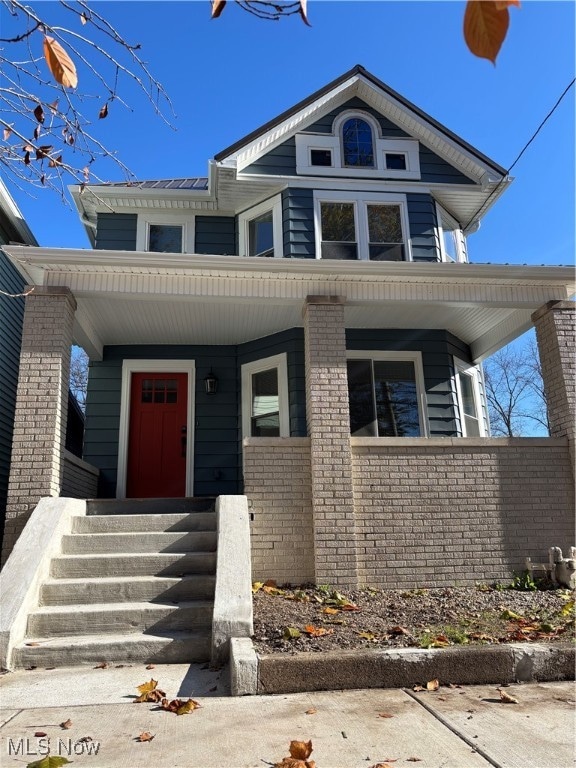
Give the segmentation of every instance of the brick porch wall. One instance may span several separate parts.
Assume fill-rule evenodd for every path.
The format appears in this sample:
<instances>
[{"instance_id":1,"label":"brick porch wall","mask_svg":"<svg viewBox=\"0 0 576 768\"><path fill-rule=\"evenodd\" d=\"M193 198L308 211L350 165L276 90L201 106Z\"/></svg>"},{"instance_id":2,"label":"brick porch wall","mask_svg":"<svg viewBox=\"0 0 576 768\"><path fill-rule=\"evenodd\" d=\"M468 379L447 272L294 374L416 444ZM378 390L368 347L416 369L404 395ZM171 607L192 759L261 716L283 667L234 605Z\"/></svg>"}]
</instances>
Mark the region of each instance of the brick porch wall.
<instances>
[{"instance_id":1,"label":"brick porch wall","mask_svg":"<svg viewBox=\"0 0 576 768\"><path fill-rule=\"evenodd\" d=\"M574 500L568 444L566 439L509 438L399 439L377 445L377 439L352 438L352 449L360 582L387 588L425 586L461 585L510 578L512 571L524 570L527 555L537 562L547 562L548 547L560 546L566 554L569 546L574 544Z\"/></svg>"},{"instance_id":2,"label":"brick porch wall","mask_svg":"<svg viewBox=\"0 0 576 768\"><path fill-rule=\"evenodd\" d=\"M312 516L311 491L310 444L309 438L247 438L244 442L244 491L251 503L250 511L254 518L251 525L252 565L253 579L264 581L273 577L280 583L291 583L298 584L314 582L314 536Z\"/></svg>"},{"instance_id":3,"label":"brick porch wall","mask_svg":"<svg viewBox=\"0 0 576 768\"><path fill-rule=\"evenodd\" d=\"M352 455L358 583L387 588L435 587L510 579L513 570L523 570L526 556L545 563L549 546L561 546L565 552L574 542L574 497L567 439L505 438L403 439L351 438ZM251 439L244 442L245 490L256 518L252 524L253 577L258 580L270 578L295 584L314 580L312 507L310 497L309 448L307 439Z\"/></svg>"}]
</instances>

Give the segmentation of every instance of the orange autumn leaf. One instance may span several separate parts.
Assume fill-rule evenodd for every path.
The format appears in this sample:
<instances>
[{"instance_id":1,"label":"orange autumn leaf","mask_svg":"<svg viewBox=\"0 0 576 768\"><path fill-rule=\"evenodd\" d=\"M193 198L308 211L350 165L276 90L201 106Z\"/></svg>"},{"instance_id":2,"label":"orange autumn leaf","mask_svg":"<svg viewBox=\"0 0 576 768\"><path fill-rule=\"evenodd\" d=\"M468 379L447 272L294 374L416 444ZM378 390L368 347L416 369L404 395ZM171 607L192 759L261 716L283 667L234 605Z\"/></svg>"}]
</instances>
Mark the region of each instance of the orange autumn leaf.
<instances>
[{"instance_id":1,"label":"orange autumn leaf","mask_svg":"<svg viewBox=\"0 0 576 768\"><path fill-rule=\"evenodd\" d=\"M78 79L75 66L69 55L60 44L53 37L45 36L43 44L44 56L50 71L56 81L65 87L73 88L77 87Z\"/></svg>"},{"instance_id":2,"label":"orange autumn leaf","mask_svg":"<svg viewBox=\"0 0 576 768\"><path fill-rule=\"evenodd\" d=\"M481 58L486 58L494 63L507 33L509 24L509 13L507 7L501 8L499 3L494 0L468 0L466 7L464 19L464 37L469 50L475 55Z\"/></svg>"},{"instance_id":3,"label":"orange autumn leaf","mask_svg":"<svg viewBox=\"0 0 576 768\"><path fill-rule=\"evenodd\" d=\"M327 607L322 610L323 615L324 614L331 615L336 615L340 613L340 609L329 607Z\"/></svg>"},{"instance_id":4,"label":"orange autumn leaf","mask_svg":"<svg viewBox=\"0 0 576 768\"><path fill-rule=\"evenodd\" d=\"M292 740L289 747L290 757L300 760L307 760L313 750L312 741L304 742Z\"/></svg>"},{"instance_id":5,"label":"orange autumn leaf","mask_svg":"<svg viewBox=\"0 0 576 768\"><path fill-rule=\"evenodd\" d=\"M434 691L438 690L439 686L439 681L438 679L434 679L432 680L427 682L426 687L427 691Z\"/></svg>"},{"instance_id":6,"label":"orange autumn leaf","mask_svg":"<svg viewBox=\"0 0 576 768\"><path fill-rule=\"evenodd\" d=\"M149 732L143 732L139 734L139 736L135 739L139 742L149 742L153 740L155 736Z\"/></svg>"},{"instance_id":7,"label":"orange autumn leaf","mask_svg":"<svg viewBox=\"0 0 576 768\"><path fill-rule=\"evenodd\" d=\"M329 630L321 627L316 627L312 625L306 625L304 628L304 632L310 636L315 637L323 636L328 634L332 634L333 630Z\"/></svg>"},{"instance_id":8,"label":"orange autumn leaf","mask_svg":"<svg viewBox=\"0 0 576 768\"><path fill-rule=\"evenodd\" d=\"M500 697L500 700L504 703L515 704L519 704L518 700L501 689L497 689L499 693Z\"/></svg>"}]
</instances>

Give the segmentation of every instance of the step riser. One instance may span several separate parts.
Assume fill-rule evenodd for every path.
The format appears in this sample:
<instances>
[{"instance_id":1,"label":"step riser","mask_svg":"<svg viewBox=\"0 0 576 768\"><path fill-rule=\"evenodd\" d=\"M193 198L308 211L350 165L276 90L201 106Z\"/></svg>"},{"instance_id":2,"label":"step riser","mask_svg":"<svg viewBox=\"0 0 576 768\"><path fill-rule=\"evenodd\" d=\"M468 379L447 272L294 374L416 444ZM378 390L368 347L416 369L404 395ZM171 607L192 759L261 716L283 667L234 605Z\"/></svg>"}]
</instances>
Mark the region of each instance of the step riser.
<instances>
[{"instance_id":1,"label":"step riser","mask_svg":"<svg viewBox=\"0 0 576 768\"><path fill-rule=\"evenodd\" d=\"M216 555L212 553L194 553L185 555L172 554L140 556L132 555L121 556L81 557L70 556L66 558L57 557L52 560L51 569L51 576L57 578L82 578L88 575L92 577L135 576L182 576L192 574L214 574L216 564Z\"/></svg>"},{"instance_id":2,"label":"step riser","mask_svg":"<svg viewBox=\"0 0 576 768\"><path fill-rule=\"evenodd\" d=\"M57 582L42 585L40 605L59 605L118 602L123 603L148 601L177 602L198 599L214 599L215 577L199 575L170 583L162 580L140 583L136 581L112 583L102 583L95 579L91 584L62 584Z\"/></svg>"},{"instance_id":3,"label":"step riser","mask_svg":"<svg viewBox=\"0 0 576 768\"><path fill-rule=\"evenodd\" d=\"M63 554L132 553L193 552L213 552L216 548L216 532L172 533L153 533L136 533L76 534L62 536L62 550Z\"/></svg>"},{"instance_id":4,"label":"step riser","mask_svg":"<svg viewBox=\"0 0 576 768\"><path fill-rule=\"evenodd\" d=\"M159 514L175 514L214 511L215 499L209 497L199 498L138 499L127 499L123 500L107 499L87 500L87 515L92 515Z\"/></svg>"},{"instance_id":5,"label":"step riser","mask_svg":"<svg viewBox=\"0 0 576 768\"><path fill-rule=\"evenodd\" d=\"M14 657L15 668L25 668L30 666L43 667L54 667L91 665L106 661L110 663L192 663L210 661L210 636L203 637L178 641L151 639L149 643L131 643L129 637L122 642L112 644L96 643L89 647L68 645L64 648L36 647L25 647L16 649Z\"/></svg>"},{"instance_id":6,"label":"step riser","mask_svg":"<svg viewBox=\"0 0 576 768\"><path fill-rule=\"evenodd\" d=\"M67 636L130 633L151 631L156 634L168 631L188 631L209 630L211 626L213 607L209 606L179 608L173 607L139 610L127 608L122 611L105 610L85 613L79 610L73 614L68 613L42 614L30 614L28 621L27 636L32 637L62 637Z\"/></svg>"},{"instance_id":7,"label":"step riser","mask_svg":"<svg viewBox=\"0 0 576 768\"><path fill-rule=\"evenodd\" d=\"M169 532L216 531L216 512L199 512L190 514L120 515L80 516L73 517L73 533L111 533L134 532Z\"/></svg>"}]
</instances>

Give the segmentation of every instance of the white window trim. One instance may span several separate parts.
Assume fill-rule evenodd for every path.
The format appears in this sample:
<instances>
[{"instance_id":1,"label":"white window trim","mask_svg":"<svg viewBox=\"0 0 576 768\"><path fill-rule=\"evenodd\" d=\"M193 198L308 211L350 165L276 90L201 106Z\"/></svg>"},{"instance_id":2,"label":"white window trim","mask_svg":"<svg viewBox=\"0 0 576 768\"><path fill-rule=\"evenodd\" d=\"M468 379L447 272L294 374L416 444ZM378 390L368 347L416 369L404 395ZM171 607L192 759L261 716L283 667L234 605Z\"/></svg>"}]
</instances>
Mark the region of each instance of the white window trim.
<instances>
[{"instance_id":1,"label":"white window trim","mask_svg":"<svg viewBox=\"0 0 576 768\"><path fill-rule=\"evenodd\" d=\"M465 243L465 238L461 226L457 220L452 216L436 201L436 209L438 236L441 258L442 262L455 263L462 263L468 261ZM449 258L446 252L444 242L444 229L442 225L443 220L449 223L453 231L458 233L454 239L456 252L456 262Z\"/></svg>"},{"instance_id":2,"label":"white window trim","mask_svg":"<svg viewBox=\"0 0 576 768\"><path fill-rule=\"evenodd\" d=\"M193 496L194 479L193 475L194 463L194 420L195 364L193 360L160 360L132 359L123 361L122 372L120 421L119 430L119 445L116 498L121 499L126 499L126 493L128 458L128 441L129 437L131 381L133 373L143 372L160 373L186 373L188 382L187 405L187 427L186 496Z\"/></svg>"},{"instance_id":3,"label":"white window trim","mask_svg":"<svg viewBox=\"0 0 576 768\"><path fill-rule=\"evenodd\" d=\"M419 157L419 141L409 138L387 138L382 136L377 120L371 114L358 110L348 110L335 117L330 134L296 133L296 172L300 175L317 175L364 178L380 178L420 180L421 176ZM345 121L352 118L362 119L370 125L373 135L374 167L364 167L344 166L343 161L341 128ZM310 160L310 149L332 149L333 166L312 166ZM406 155L406 169L386 169L386 153L396 153Z\"/></svg>"},{"instance_id":4,"label":"white window trim","mask_svg":"<svg viewBox=\"0 0 576 768\"><path fill-rule=\"evenodd\" d=\"M455 379L455 385L457 396L457 405L460 421L461 433L463 437L469 436L466 433L466 417L463 407L463 400L461 391L459 374L463 373L470 376L472 383L478 422L480 438L486 436L485 422L485 414L484 401L482 397L479 382L480 373L478 366L465 362L458 358L454 357Z\"/></svg>"},{"instance_id":5,"label":"white window trim","mask_svg":"<svg viewBox=\"0 0 576 768\"><path fill-rule=\"evenodd\" d=\"M358 261L369 261L369 240L367 210L366 206L373 203L378 204L395 204L400 206L401 224L406 261L412 261L412 255L406 194L384 193L327 191L318 190L314 191L314 216L316 259L321 259L321 245L322 241L321 228L321 202L334 202L353 203L355 212L355 220L356 240L358 252Z\"/></svg>"},{"instance_id":6,"label":"white window trim","mask_svg":"<svg viewBox=\"0 0 576 768\"><path fill-rule=\"evenodd\" d=\"M290 432L287 359L286 352L241 365L241 378L242 430L243 438L251 437L251 408L252 402L251 379L254 374L274 368L278 369L278 386L279 408L280 437L290 437Z\"/></svg>"},{"instance_id":7,"label":"white window trim","mask_svg":"<svg viewBox=\"0 0 576 768\"><path fill-rule=\"evenodd\" d=\"M139 213L137 217L136 246L136 251L149 251L149 229L150 225L182 226L182 253L195 253L195 218L189 214L177 213L165 213L151 212L145 214Z\"/></svg>"},{"instance_id":8,"label":"white window trim","mask_svg":"<svg viewBox=\"0 0 576 768\"><path fill-rule=\"evenodd\" d=\"M422 360L422 355L420 352L379 350L346 350L346 359L368 359L374 361L408 361L414 363L415 376L421 437L429 437L429 426L426 395L425 383ZM379 440L398 439L399 438L378 437Z\"/></svg>"},{"instance_id":9,"label":"white window trim","mask_svg":"<svg viewBox=\"0 0 576 768\"><path fill-rule=\"evenodd\" d=\"M274 258L283 258L283 252L282 211L281 202L281 196L277 195L239 214L238 218L239 232L239 255L244 257L249 255L249 222L267 212L272 211L273 225L273 234Z\"/></svg>"}]
</instances>

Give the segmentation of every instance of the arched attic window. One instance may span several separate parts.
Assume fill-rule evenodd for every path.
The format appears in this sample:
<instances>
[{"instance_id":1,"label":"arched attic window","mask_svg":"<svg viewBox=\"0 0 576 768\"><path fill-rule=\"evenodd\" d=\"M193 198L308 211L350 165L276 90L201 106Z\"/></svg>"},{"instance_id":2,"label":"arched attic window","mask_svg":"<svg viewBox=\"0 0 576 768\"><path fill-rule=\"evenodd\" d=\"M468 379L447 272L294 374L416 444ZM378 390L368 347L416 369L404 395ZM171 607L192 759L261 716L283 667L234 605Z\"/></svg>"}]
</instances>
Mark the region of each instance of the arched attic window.
<instances>
[{"instance_id":1,"label":"arched attic window","mask_svg":"<svg viewBox=\"0 0 576 768\"><path fill-rule=\"evenodd\" d=\"M342 124L342 154L344 166L373 168L375 164L374 147L372 127L367 121L357 117L351 117Z\"/></svg>"}]
</instances>

